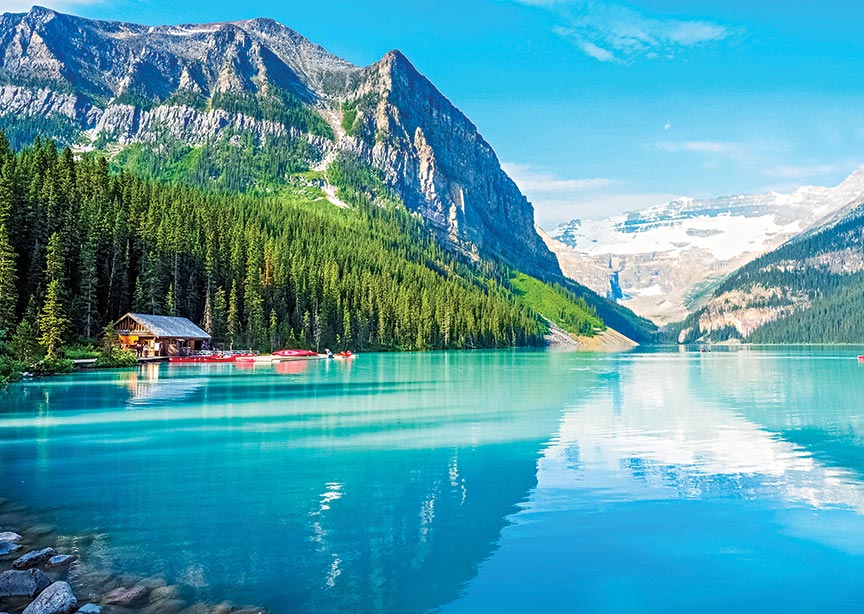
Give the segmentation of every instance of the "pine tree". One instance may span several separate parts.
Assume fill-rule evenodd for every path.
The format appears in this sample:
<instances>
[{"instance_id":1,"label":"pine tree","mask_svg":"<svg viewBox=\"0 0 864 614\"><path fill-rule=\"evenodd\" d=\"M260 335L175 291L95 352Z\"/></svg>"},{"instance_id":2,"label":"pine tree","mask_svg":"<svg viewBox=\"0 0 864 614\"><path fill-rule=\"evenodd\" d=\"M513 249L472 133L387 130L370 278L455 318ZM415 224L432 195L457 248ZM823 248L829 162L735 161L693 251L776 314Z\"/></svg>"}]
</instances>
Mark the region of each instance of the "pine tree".
<instances>
[{"instance_id":1,"label":"pine tree","mask_svg":"<svg viewBox=\"0 0 864 614\"><path fill-rule=\"evenodd\" d=\"M226 294L224 288L218 287L214 295L212 314L212 337L215 342L224 342L227 331L227 307Z\"/></svg>"},{"instance_id":2,"label":"pine tree","mask_svg":"<svg viewBox=\"0 0 864 614\"><path fill-rule=\"evenodd\" d=\"M239 314L239 300L236 280L232 282L231 290L228 302L227 321L227 330L229 343L229 347L233 350L235 342L239 341L241 331L241 326Z\"/></svg>"},{"instance_id":3,"label":"pine tree","mask_svg":"<svg viewBox=\"0 0 864 614\"><path fill-rule=\"evenodd\" d=\"M62 289L60 280L52 280L48 285L43 306L38 318L39 334L39 342L45 350L48 357L53 357L55 353L62 343L68 322L63 308Z\"/></svg>"},{"instance_id":4,"label":"pine tree","mask_svg":"<svg viewBox=\"0 0 864 614\"><path fill-rule=\"evenodd\" d=\"M273 351L277 349L280 341L279 337L278 320L276 312L274 308L270 313L269 324L269 351Z\"/></svg>"},{"instance_id":5,"label":"pine tree","mask_svg":"<svg viewBox=\"0 0 864 614\"><path fill-rule=\"evenodd\" d=\"M48 282L42 309L37 319L39 330L39 342L45 350L48 357L53 357L63 341L68 322L64 306L63 287L62 283L64 268L64 262L61 250L60 235L55 232L49 239L46 254L46 278Z\"/></svg>"},{"instance_id":6,"label":"pine tree","mask_svg":"<svg viewBox=\"0 0 864 614\"><path fill-rule=\"evenodd\" d=\"M164 312L170 316L177 316L177 306L174 289L173 281L169 286L165 299L165 308Z\"/></svg>"},{"instance_id":7,"label":"pine tree","mask_svg":"<svg viewBox=\"0 0 864 614\"><path fill-rule=\"evenodd\" d=\"M86 339L90 339L98 324L99 318L97 308L98 298L97 294L98 286L98 268L96 260L96 246L92 237L86 242L81 254L80 294L82 317L81 328Z\"/></svg>"},{"instance_id":8,"label":"pine tree","mask_svg":"<svg viewBox=\"0 0 864 614\"><path fill-rule=\"evenodd\" d=\"M208 286L205 298L204 309L202 320L202 326L203 330L213 337L213 315L211 297L210 291Z\"/></svg>"},{"instance_id":9,"label":"pine tree","mask_svg":"<svg viewBox=\"0 0 864 614\"><path fill-rule=\"evenodd\" d=\"M17 359L29 365L36 361L39 357L41 349L38 336L38 330L31 316L25 316L19 323L16 328L11 340L11 348L13 356Z\"/></svg>"},{"instance_id":10,"label":"pine tree","mask_svg":"<svg viewBox=\"0 0 864 614\"><path fill-rule=\"evenodd\" d=\"M16 255L9 240L6 224L0 223L0 330L10 331L14 326L18 299L16 267Z\"/></svg>"}]
</instances>

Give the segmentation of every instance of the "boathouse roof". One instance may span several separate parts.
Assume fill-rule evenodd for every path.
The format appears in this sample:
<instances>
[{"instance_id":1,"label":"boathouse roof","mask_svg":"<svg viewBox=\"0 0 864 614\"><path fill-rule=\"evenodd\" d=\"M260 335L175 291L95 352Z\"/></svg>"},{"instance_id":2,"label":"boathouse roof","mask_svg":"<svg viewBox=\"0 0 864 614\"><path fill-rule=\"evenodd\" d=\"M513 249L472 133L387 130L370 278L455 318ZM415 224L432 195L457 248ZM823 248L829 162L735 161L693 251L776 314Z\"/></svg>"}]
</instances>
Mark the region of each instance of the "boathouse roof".
<instances>
[{"instance_id":1,"label":"boathouse roof","mask_svg":"<svg viewBox=\"0 0 864 614\"><path fill-rule=\"evenodd\" d=\"M198 339L211 339L210 335L186 318L181 317L134 313L127 313L115 322L115 327L120 334L130 333L135 334L147 334L161 338Z\"/></svg>"}]
</instances>

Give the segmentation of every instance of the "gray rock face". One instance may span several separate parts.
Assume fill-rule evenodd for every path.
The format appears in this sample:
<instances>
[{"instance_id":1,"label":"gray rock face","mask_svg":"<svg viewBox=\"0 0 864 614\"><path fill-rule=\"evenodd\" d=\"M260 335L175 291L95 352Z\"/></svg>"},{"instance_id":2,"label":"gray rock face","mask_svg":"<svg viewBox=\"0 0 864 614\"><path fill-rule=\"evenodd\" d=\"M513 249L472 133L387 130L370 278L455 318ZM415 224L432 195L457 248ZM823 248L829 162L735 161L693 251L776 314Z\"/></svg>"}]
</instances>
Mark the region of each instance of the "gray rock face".
<instances>
[{"instance_id":1,"label":"gray rock face","mask_svg":"<svg viewBox=\"0 0 864 614\"><path fill-rule=\"evenodd\" d=\"M77 600L69 584L61 581L53 583L40 593L36 599L24 610L23 614L67 614L73 611L77 606Z\"/></svg>"},{"instance_id":2,"label":"gray rock face","mask_svg":"<svg viewBox=\"0 0 864 614\"><path fill-rule=\"evenodd\" d=\"M536 233L532 206L502 169L494 151L468 119L396 50L366 69L353 66L273 20L263 19L210 24L153 27L126 23L87 20L36 7L26 14L6 14L0 17L0 116L61 118L90 139L105 138L121 146L136 142L157 143L169 136L195 146L227 134L250 133L260 138L289 133L290 127L218 109L202 110L187 105L190 95L205 101L217 93L261 94L275 88L289 92L330 122L336 141L305 135L322 154L324 165L346 150L380 170L387 184L449 244L468 255L483 254L502 258L533 274L561 275L557 260ZM346 104L356 109L355 131L342 128Z\"/></svg>"},{"instance_id":3,"label":"gray rock face","mask_svg":"<svg viewBox=\"0 0 864 614\"><path fill-rule=\"evenodd\" d=\"M403 54L394 50L363 72L361 84L351 96L354 101L378 101L375 105L360 105L358 120L364 128L359 138L346 138L342 145L384 172L386 180L402 197L407 207L423 216L449 240L469 251L474 247L481 252L501 257L532 272L559 272L557 261L534 230L533 208L502 168L493 149L478 132L474 124L413 67Z\"/></svg>"},{"instance_id":4,"label":"gray rock face","mask_svg":"<svg viewBox=\"0 0 864 614\"><path fill-rule=\"evenodd\" d=\"M50 585L50 579L41 570L31 569L32 570L22 571L11 570L0 573L0 598L9 597L34 597Z\"/></svg>"},{"instance_id":5,"label":"gray rock face","mask_svg":"<svg viewBox=\"0 0 864 614\"><path fill-rule=\"evenodd\" d=\"M56 555L54 548L46 548L44 549L30 552L20 557L11 564L16 569L28 569L42 564L46 562L52 557Z\"/></svg>"}]
</instances>

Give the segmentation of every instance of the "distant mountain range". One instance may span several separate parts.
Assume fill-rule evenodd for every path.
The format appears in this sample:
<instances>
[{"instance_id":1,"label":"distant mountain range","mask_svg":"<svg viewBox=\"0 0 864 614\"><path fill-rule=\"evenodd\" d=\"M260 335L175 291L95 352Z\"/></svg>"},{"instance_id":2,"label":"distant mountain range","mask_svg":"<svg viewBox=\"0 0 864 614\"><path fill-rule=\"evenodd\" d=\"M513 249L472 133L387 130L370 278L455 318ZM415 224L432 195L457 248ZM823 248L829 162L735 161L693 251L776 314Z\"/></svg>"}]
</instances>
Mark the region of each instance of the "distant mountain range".
<instances>
[{"instance_id":1,"label":"distant mountain range","mask_svg":"<svg viewBox=\"0 0 864 614\"><path fill-rule=\"evenodd\" d=\"M850 206L841 210L824 223L802 234L735 271L705 297L700 307L670 331L679 342L698 341L742 341L762 343L861 343L864 339L864 208L860 194Z\"/></svg>"},{"instance_id":2,"label":"distant mountain range","mask_svg":"<svg viewBox=\"0 0 864 614\"><path fill-rule=\"evenodd\" d=\"M858 202L864 191L864 169L860 169L835 188L803 187L790 194L739 195L705 200L681 199L643 210L600 220L574 220L557 227L544 239L557 255L564 272L602 294L659 323L680 321L693 309L699 309L719 284L734 271L807 231L819 227Z\"/></svg>"}]
</instances>

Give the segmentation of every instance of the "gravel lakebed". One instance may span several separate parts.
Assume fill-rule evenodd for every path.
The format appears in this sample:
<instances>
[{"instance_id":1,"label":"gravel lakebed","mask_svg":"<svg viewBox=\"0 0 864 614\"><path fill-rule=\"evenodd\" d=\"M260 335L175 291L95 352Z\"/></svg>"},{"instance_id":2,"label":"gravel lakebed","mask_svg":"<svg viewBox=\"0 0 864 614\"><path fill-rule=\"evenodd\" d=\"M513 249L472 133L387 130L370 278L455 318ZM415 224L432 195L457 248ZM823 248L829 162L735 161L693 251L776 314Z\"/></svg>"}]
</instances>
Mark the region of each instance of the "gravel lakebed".
<instances>
[{"instance_id":1,"label":"gravel lakebed","mask_svg":"<svg viewBox=\"0 0 864 614\"><path fill-rule=\"evenodd\" d=\"M263 608L235 606L227 602L217 603L194 602L185 596L188 592L183 586L169 583L162 577L136 577L117 572L97 553L106 536L86 535L69 536L59 533L55 527L40 523L36 516L23 507L0 498L0 614L132 614L268 614Z\"/></svg>"}]
</instances>

